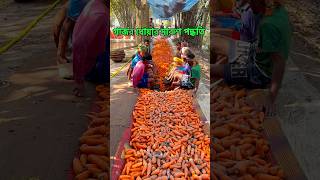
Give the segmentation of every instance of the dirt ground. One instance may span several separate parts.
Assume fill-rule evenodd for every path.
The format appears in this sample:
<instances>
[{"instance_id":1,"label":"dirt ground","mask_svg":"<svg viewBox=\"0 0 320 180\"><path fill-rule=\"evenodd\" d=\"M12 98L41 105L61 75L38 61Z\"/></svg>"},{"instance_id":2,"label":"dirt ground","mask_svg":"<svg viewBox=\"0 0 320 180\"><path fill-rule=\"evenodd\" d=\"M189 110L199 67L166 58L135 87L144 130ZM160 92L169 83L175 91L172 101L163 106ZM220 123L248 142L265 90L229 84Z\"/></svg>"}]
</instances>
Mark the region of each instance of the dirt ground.
<instances>
[{"instance_id":1,"label":"dirt ground","mask_svg":"<svg viewBox=\"0 0 320 180\"><path fill-rule=\"evenodd\" d=\"M51 29L53 17L57 9L55 9L47 16L20 42L4 54L0 55L0 81L8 81L8 84L0 86L0 137L1 141L0 146L0 180L29 180L30 178L44 180L62 180L66 179L71 167L71 163L78 146L78 139L87 126L87 120L83 115L89 111L95 91L93 85L88 85L87 98L75 98L72 94L73 83L69 81L59 79L55 63L56 49L51 36ZM11 0L2 0L0 7L0 43L1 45L6 41L18 34L21 30L52 3L52 1L45 1L35 0L29 3L22 4L18 4Z\"/></svg>"},{"instance_id":2,"label":"dirt ground","mask_svg":"<svg viewBox=\"0 0 320 180\"><path fill-rule=\"evenodd\" d=\"M306 0L302 1L296 0L290 0L285 3L289 12L292 25L295 27L295 31L296 35L308 42L311 45L319 51L320 50L320 46L319 42L320 38L320 23L319 25L320 19L319 12L320 0Z\"/></svg>"},{"instance_id":3,"label":"dirt ground","mask_svg":"<svg viewBox=\"0 0 320 180\"><path fill-rule=\"evenodd\" d=\"M320 36L320 24L319 10L320 0L310 1L312 0L302 1L293 0L291 1L287 1L287 6L294 29L293 47L292 48L284 82L283 89L279 98L279 114L282 120L282 125L289 141L309 180L315 180L319 179L320 173L318 170L320 163L320 154L319 150L320 146L320 120L319 122L320 113L319 109L320 105L320 53L320 48L319 44Z\"/></svg>"}]
</instances>

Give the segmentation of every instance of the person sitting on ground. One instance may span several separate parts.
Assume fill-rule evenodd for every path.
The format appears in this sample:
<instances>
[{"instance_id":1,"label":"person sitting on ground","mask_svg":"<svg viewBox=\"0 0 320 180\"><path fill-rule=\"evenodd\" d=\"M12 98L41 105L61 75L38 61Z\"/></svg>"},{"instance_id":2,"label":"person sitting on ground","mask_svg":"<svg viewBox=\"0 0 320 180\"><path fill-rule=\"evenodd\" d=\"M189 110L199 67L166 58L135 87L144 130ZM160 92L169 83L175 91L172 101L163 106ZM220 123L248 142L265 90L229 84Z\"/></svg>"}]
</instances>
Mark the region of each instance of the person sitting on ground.
<instances>
[{"instance_id":1,"label":"person sitting on ground","mask_svg":"<svg viewBox=\"0 0 320 180\"><path fill-rule=\"evenodd\" d=\"M180 58L176 57L174 57L174 62L170 65L169 69L168 74L165 78L165 83L168 84L172 83L172 82L174 79L175 74L187 74L189 70L189 65L186 63L185 59L186 59L188 54L191 54L191 50L187 47L183 47L181 50L181 53Z\"/></svg>"},{"instance_id":2,"label":"person sitting on ground","mask_svg":"<svg viewBox=\"0 0 320 180\"><path fill-rule=\"evenodd\" d=\"M171 82L173 78L174 73L179 69L179 70L184 67L184 63L185 64L182 58L174 57L173 59L173 63L171 63L168 70L168 74L165 78L165 83L167 84Z\"/></svg>"},{"instance_id":3,"label":"person sitting on ground","mask_svg":"<svg viewBox=\"0 0 320 180\"><path fill-rule=\"evenodd\" d=\"M151 49L150 40L148 39L144 39L144 46L146 46L147 50L148 53L151 54Z\"/></svg>"},{"instance_id":4,"label":"person sitting on ground","mask_svg":"<svg viewBox=\"0 0 320 180\"><path fill-rule=\"evenodd\" d=\"M245 64L236 63L224 65L211 65L211 70L212 74L211 77L223 78L227 84L243 85L248 88L269 88L268 96L265 99L263 106L260 110L264 110L267 115L273 115L275 112L275 101L282 82L285 69L286 61L288 57L291 40L291 29L287 12L281 1L277 0L272 1L270 0L251 0L250 4L253 12L259 13L263 15L259 29L258 46L255 50L256 52L252 54Z\"/></svg>"},{"instance_id":5,"label":"person sitting on ground","mask_svg":"<svg viewBox=\"0 0 320 180\"><path fill-rule=\"evenodd\" d=\"M145 53L141 61L138 62L135 66L132 73L132 83L134 88L146 88L150 87L150 83L152 83L153 79L153 74L150 70L151 67L149 63L152 59L152 57L149 53Z\"/></svg>"},{"instance_id":6,"label":"person sitting on ground","mask_svg":"<svg viewBox=\"0 0 320 180\"><path fill-rule=\"evenodd\" d=\"M180 81L180 87L186 89L193 89L193 93L196 94L198 90L200 82L201 74L201 68L198 62L195 58L195 55L191 53L191 54L188 55L187 61L190 66L191 66L191 70L189 75L185 74L182 75Z\"/></svg>"},{"instance_id":7,"label":"person sitting on ground","mask_svg":"<svg viewBox=\"0 0 320 180\"><path fill-rule=\"evenodd\" d=\"M201 75L201 68L199 63L194 57L194 55L190 55L188 59L188 63L191 67L191 75L190 79L192 86L193 84L194 94L198 93L197 92L199 87Z\"/></svg>"},{"instance_id":8,"label":"person sitting on ground","mask_svg":"<svg viewBox=\"0 0 320 180\"><path fill-rule=\"evenodd\" d=\"M132 61L130 67L128 68L127 75L129 80L131 80L132 76L131 77L133 69L137 63L141 60L142 60L142 58L147 51L147 47L141 44L139 44L138 47L138 49L136 53L132 59Z\"/></svg>"},{"instance_id":9,"label":"person sitting on ground","mask_svg":"<svg viewBox=\"0 0 320 180\"><path fill-rule=\"evenodd\" d=\"M179 42L181 41L177 42L176 47L177 47L176 52L175 58L176 57L180 58L181 56L181 51L183 47L188 47L188 43L184 41L185 42Z\"/></svg>"},{"instance_id":10,"label":"person sitting on ground","mask_svg":"<svg viewBox=\"0 0 320 180\"><path fill-rule=\"evenodd\" d=\"M85 8L79 17L75 25L73 35L73 47L73 70L74 78L76 85L74 90L74 94L79 97L83 96L84 90L84 83L86 75L94 68L97 63L97 60L101 55L106 54L106 40L109 40L109 29L108 13L109 11L107 3L105 0L91 0ZM110 69L108 67L101 69ZM104 59L106 62L107 60L105 57ZM103 64L109 64L108 62ZM106 73L100 73L103 74L108 74Z\"/></svg>"},{"instance_id":11,"label":"person sitting on ground","mask_svg":"<svg viewBox=\"0 0 320 180\"><path fill-rule=\"evenodd\" d=\"M192 65L191 67L189 63L193 61L190 60L194 59L195 55L188 49L186 47L186 50L183 49L183 53L184 52L182 56L185 62L186 62L182 69L177 70L173 75L173 81L171 86L173 89L177 87L180 87L188 89L191 89L195 86L191 83L190 78L192 74L191 75L191 71Z\"/></svg>"},{"instance_id":12,"label":"person sitting on ground","mask_svg":"<svg viewBox=\"0 0 320 180\"><path fill-rule=\"evenodd\" d=\"M60 73L61 76L66 79L72 79L72 77L71 72L63 72L68 70L63 68L63 64L69 63L70 61L66 58L66 53L69 37L72 33L76 22L82 11L85 7L89 1L90 0L70 0L63 8L59 13L63 14L60 17L59 24L56 25L54 29L54 38L56 45L58 49L57 52L57 64L59 65Z\"/></svg>"},{"instance_id":13,"label":"person sitting on ground","mask_svg":"<svg viewBox=\"0 0 320 180\"><path fill-rule=\"evenodd\" d=\"M255 41L256 41L258 28L261 17L261 15L256 13L252 10L250 5L249 0L242 0L241 4L242 3L246 3L240 5L244 7L242 9L238 10L241 15L239 23L232 29L224 28L216 28L214 29L214 33L221 34L226 36L231 37L233 36L233 32L236 31L240 33L240 40L243 41L251 43ZM258 1L253 2L252 1L253 5L258 6L253 3L258 3L257 2Z\"/></svg>"}]
</instances>

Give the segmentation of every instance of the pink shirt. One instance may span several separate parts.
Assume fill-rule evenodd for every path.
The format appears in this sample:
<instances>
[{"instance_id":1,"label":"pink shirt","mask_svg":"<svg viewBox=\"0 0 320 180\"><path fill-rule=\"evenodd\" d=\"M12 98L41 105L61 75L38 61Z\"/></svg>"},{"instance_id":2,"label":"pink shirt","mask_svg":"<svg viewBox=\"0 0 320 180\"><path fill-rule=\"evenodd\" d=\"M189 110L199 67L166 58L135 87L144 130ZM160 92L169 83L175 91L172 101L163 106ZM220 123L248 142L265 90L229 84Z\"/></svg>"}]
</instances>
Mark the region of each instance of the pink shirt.
<instances>
[{"instance_id":1,"label":"pink shirt","mask_svg":"<svg viewBox=\"0 0 320 180\"><path fill-rule=\"evenodd\" d=\"M136 65L133 70L132 77L133 87L137 87L139 83L139 82L142 78L143 77L146 65L144 64L142 60L140 60Z\"/></svg>"},{"instance_id":2,"label":"pink shirt","mask_svg":"<svg viewBox=\"0 0 320 180\"><path fill-rule=\"evenodd\" d=\"M78 19L75 25L73 33L73 68L75 81L78 83L83 83L85 75L89 73L94 66L96 62L97 57L105 51L106 45L106 40L109 30L109 10L102 0L91 0L84 9Z\"/></svg>"}]
</instances>

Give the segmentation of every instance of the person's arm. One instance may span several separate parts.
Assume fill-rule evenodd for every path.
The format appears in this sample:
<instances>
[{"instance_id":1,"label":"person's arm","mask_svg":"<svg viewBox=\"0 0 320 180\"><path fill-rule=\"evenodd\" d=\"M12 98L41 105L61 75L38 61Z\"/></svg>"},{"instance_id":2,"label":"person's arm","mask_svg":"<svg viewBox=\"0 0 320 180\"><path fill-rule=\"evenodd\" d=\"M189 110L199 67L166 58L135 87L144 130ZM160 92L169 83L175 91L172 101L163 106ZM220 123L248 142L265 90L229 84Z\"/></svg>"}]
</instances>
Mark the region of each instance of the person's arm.
<instances>
[{"instance_id":1,"label":"person's arm","mask_svg":"<svg viewBox=\"0 0 320 180\"><path fill-rule=\"evenodd\" d=\"M199 87L201 74L200 66L198 70L198 68L194 68L190 71L192 71L191 73L192 77L190 78L194 78L195 82L194 87L194 93L196 94Z\"/></svg>"},{"instance_id":2,"label":"person's arm","mask_svg":"<svg viewBox=\"0 0 320 180\"><path fill-rule=\"evenodd\" d=\"M278 92L281 86L282 81L285 68L286 61L287 60L282 57L280 53L281 45L280 40L281 42L282 35L277 27L270 23L265 23L260 29L260 41L261 39L260 53L266 53L270 54L270 61L272 61L273 65L272 70L271 85L268 96L266 96L265 102L263 106L265 110L266 115L269 116L273 116L275 112L275 103Z\"/></svg>"},{"instance_id":3,"label":"person's arm","mask_svg":"<svg viewBox=\"0 0 320 180\"><path fill-rule=\"evenodd\" d=\"M270 92L271 98L271 102L274 103L280 89L284 74L286 62L279 54L275 53L273 54L272 54L271 58L273 62L272 80L271 83Z\"/></svg>"},{"instance_id":4,"label":"person's arm","mask_svg":"<svg viewBox=\"0 0 320 180\"><path fill-rule=\"evenodd\" d=\"M195 86L194 93L197 93L199 87L200 81L200 79L196 78L195 81Z\"/></svg>"}]
</instances>

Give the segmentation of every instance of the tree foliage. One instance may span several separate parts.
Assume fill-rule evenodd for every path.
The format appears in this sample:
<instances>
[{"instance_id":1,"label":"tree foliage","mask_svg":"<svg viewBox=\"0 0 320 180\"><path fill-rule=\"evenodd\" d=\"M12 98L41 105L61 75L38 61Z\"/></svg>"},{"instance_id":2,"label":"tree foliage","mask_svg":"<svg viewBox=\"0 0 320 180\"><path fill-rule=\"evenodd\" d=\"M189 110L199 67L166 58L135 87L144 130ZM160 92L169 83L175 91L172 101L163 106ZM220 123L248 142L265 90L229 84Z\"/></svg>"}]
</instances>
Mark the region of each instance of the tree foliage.
<instances>
[{"instance_id":1,"label":"tree foliage","mask_svg":"<svg viewBox=\"0 0 320 180\"><path fill-rule=\"evenodd\" d=\"M114 16L118 21L120 25L120 26L125 27L130 27L130 28L134 27L135 23L135 18L134 20L135 14L135 10L134 1L130 0L110 0L111 17L112 16Z\"/></svg>"},{"instance_id":2,"label":"tree foliage","mask_svg":"<svg viewBox=\"0 0 320 180\"><path fill-rule=\"evenodd\" d=\"M198 26L207 27L210 18L209 9L209 0L199 0L199 1L190 11L186 12L179 13L175 15L175 22L177 27L185 28ZM182 39L187 41L199 48L202 48L203 36L189 37L191 36L183 36Z\"/></svg>"}]
</instances>

